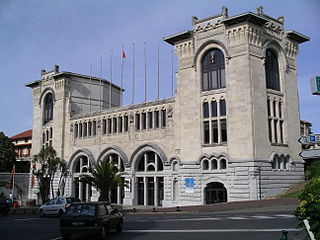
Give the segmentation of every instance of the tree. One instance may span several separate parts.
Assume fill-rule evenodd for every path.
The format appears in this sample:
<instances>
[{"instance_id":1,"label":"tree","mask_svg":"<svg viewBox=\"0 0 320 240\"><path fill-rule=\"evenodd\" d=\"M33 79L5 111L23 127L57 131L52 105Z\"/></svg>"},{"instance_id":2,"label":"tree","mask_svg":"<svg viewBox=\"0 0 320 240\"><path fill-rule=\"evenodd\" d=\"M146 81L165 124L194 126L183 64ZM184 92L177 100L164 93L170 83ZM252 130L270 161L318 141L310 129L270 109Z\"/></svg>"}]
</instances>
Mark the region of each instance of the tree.
<instances>
[{"instance_id":1,"label":"tree","mask_svg":"<svg viewBox=\"0 0 320 240\"><path fill-rule=\"evenodd\" d=\"M96 187L100 194L98 201L109 201L109 195L110 191L118 186L126 186L125 182L124 182L122 177L121 177L123 173L112 163L108 161L101 161L93 167L89 167L89 174L82 174L80 177L80 181L87 184L92 184L92 186Z\"/></svg>"},{"instance_id":2,"label":"tree","mask_svg":"<svg viewBox=\"0 0 320 240\"><path fill-rule=\"evenodd\" d=\"M66 179L69 173L67 166L67 163L64 161L63 160L60 164L60 172L59 185L57 194L58 196L62 196L64 195L64 191L66 182Z\"/></svg>"},{"instance_id":3,"label":"tree","mask_svg":"<svg viewBox=\"0 0 320 240\"><path fill-rule=\"evenodd\" d=\"M56 156L56 152L53 147L49 146L50 147L44 148L38 153L38 154L34 156L33 161L38 164L38 168L33 170L33 173L37 178L40 190L40 196L43 203L47 201L48 200L48 196L50 192L50 187L51 189L51 193L53 198L55 196L54 191L53 182L55 174L65 165L65 161Z\"/></svg>"},{"instance_id":4,"label":"tree","mask_svg":"<svg viewBox=\"0 0 320 240\"><path fill-rule=\"evenodd\" d=\"M3 132L0 132L0 172L11 172L11 170L16 161L17 153L16 153L14 144L11 141Z\"/></svg>"}]
</instances>

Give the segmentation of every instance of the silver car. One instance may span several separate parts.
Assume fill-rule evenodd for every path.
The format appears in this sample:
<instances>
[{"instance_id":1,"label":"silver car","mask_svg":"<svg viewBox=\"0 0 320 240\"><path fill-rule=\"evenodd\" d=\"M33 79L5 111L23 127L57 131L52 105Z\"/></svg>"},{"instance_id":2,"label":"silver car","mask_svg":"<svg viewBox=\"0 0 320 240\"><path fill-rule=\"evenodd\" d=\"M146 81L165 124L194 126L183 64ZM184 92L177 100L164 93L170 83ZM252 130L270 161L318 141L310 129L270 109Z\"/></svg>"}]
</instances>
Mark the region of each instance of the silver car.
<instances>
[{"instance_id":1,"label":"silver car","mask_svg":"<svg viewBox=\"0 0 320 240\"><path fill-rule=\"evenodd\" d=\"M40 217L44 217L47 215L53 215L62 216L66 209L72 204L70 203L81 202L80 199L71 197L58 197L48 201L47 203L41 206L40 207L39 209Z\"/></svg>"}]
</instances>

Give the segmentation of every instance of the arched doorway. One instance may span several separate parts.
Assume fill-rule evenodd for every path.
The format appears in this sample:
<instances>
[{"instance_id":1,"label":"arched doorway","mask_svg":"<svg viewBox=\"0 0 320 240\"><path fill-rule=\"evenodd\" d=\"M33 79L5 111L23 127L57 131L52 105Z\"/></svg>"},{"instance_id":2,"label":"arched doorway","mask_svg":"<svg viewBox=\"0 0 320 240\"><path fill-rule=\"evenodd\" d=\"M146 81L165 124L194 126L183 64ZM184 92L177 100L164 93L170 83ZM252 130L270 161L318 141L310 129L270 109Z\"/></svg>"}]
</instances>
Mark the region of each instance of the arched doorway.
<instances>
[{"instance_id":1,"label":"arched doorway","mask_svg":"<svg viewBox=\"0 0 320 240\"><path fill-rule=\"evenodd\" d=\"M91 184L86 184L80 181L80 179L81 175L88 174L88 170L90 166L90 162L88 157L84 155L79 155L74 161L73 166L71 170L72 174L72 182L73 196L80 199L82 201L86 202L91 200L92 192L92 188Z\"/></svg>"},{"instance_id":2,"label":"arched doorway","mask_svg":"<svg viewBox=\"0 0 320 240\"><path fill-rule=\"evenodd\" d=\"M162 201L164 197L164 192L163 163L159 155L155 152L151 150L147 150L138 155L136 162L135 168L136 174L135 172L136 178L136 188L137 205L145 205L162 206Z\"/></svg>"},{"instance_id":3,"label":"arched doorway","mask_svg":"<svg viewBox=\"0 0 320 240\"><path fill-rule=\"evenodd\" d=\"M101 159L103 161L108 161L114 164L116 168L117 168L121 171L119 172L124 172L124 164L123 160L120 155L112 151L112 152L105 153ZM123 204L124 192L124 188L123 186L119 186L110 190L110 202L116 204ZM122 179L124 182L124 177Z\"/></svg>"},{"instance_id":4,"label":"arched doorway","mask_svg":"<svg viewBox=\"0 0 320 240\"><path fill-rule=\"evenodd\" d=\"M207 184L204 190L205 198L205 204L209 204L222 202L226 202L227 200L227 191L223 184L218 182L212 182Z\"/></svg>"}]
</instances>

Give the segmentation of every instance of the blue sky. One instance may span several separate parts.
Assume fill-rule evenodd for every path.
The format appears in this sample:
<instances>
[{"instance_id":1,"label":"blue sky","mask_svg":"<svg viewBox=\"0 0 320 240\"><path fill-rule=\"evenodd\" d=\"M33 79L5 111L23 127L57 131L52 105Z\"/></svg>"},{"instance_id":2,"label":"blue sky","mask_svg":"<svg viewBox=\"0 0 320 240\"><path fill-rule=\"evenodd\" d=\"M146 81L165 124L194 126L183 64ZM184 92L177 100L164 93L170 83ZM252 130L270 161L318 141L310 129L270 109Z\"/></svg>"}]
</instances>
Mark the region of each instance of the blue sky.
<instances>
[{"instance_id":1,"label":"blue sky","mask_svg":"<svg viewBox=\"0 0 320 240\"><path fill-rule=\"evenodd\" d=\"M10 136L32 128L32 98L31 89L24 87L26 83L39 79L41 69L52 70L54 64L60 65L60 70L86 74L90 74L90 64L93 68L93 75L109 78L111 51L113 51L113 81L120 86L120 66L121 46L124 45L126 54L124 78L124 105L130 104L132 96L132 43L135 43L135 66L136 91L135 103L142 102L144 98L143 91L144 61L143 50L145 41L147 54L147 71L148 91L147 100L153 100L157 98L157 49L158 43L160 48L160 97L165 98L171 96L171 46L164 42L163 37L183 31L191 29L191 16L196 16L200 19L220 13L223 5L228 7L230 16L250 11L255 12L257 7L264 6L264 12L273 17L285 16L285 29L298 31L310 37L312 41L300 44L300 51L297 59L298 67L297 77L299 90L301 118L313 123L313 132L320 132L320 96L311 95L309 79L316 75L320 75L320 0L172 0L31 0L0 0L0 71L1 77L0 100L0 130ZM101 73L100 60L101 56L103 60ZM176 69L176 60L174 56L174 69Z\"/></svg>"}]
</instances>

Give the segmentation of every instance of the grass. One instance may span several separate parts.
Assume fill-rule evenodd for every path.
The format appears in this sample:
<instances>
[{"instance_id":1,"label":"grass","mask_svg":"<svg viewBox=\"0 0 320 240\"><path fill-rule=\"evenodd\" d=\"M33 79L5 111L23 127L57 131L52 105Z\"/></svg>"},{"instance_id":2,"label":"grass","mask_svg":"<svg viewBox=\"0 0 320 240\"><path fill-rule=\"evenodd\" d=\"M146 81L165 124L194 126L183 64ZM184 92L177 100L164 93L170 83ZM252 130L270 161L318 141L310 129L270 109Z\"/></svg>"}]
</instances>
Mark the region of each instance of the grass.
<instances>
[{"instance_id":1,"label":"grass","mask_svg":"<svg viewBox=\"0 0 320 240\"><path fill-rule=\"evenodd\" d=\"M278 197L282 198L298 198L298 197L303 189L306 183L307 182L302 182L302 183L295 185L290 188L285 192Z\"/></svg>"}]
</instances>

